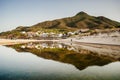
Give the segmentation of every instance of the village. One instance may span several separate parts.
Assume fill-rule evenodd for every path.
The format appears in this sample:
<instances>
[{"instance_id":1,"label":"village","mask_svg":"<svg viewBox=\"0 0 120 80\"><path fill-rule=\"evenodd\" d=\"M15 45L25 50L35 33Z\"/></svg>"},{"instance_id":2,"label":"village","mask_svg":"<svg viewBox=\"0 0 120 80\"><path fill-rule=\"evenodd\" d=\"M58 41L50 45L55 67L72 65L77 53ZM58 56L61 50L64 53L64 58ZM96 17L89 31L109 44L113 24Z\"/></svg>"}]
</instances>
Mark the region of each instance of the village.
<instances>
[{"instance_id":1,"label":"village","mask_svg":"<svg viewBox=\"0 0 120 80\"><path fill-rule=\"evenodd\" d=\"M86 33L87 32L90 30L88 29L80 29L80 30L65 32L60 32L46 31L40 30L35 32L29 31L31 32L22 31L19 33L25 36L27 36L28 39L39 39L37 40L42 39L50 39L48 40L55 39L66 39L67 38L75 35L86 34ZM87 33L88 34L89 34L91 33Z\"/></svg>"}]
</instances>

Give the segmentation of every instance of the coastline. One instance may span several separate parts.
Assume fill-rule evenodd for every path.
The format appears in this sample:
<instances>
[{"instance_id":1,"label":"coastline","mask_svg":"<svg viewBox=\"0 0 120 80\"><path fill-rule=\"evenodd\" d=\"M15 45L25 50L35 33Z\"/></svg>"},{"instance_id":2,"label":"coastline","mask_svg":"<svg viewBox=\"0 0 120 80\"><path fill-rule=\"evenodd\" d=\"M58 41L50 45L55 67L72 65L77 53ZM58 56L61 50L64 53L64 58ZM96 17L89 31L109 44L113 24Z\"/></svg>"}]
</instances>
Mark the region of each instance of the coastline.
<instances>
[{"instance_id":1,"label":"coastline","mask_svg":"<svg viewBox=\"0 0 120 80\"><path fill-rule=\"evenodd\" d=\"M83 45L81 44L89 45L93 44L94 45L105 45L116 46L120 46L120 42L117 42L117 43L113 41L111 42L106 42L101 40L93 42L95 41L93 40L94 41L88 40L84 40L86 41L80 40L78 40L74 38L70 38L66 39L54 40L43 40L29 39L18 39L14 40L8 39L0 39L0 45L11 45L24 43L33 42L46 42L50 41L64 43L68 43L79 44ZM71 40L72 40L72 41L71 42ZM100 43L100 41L101 41L101 42Z\"/></svg>"}]
</instances>

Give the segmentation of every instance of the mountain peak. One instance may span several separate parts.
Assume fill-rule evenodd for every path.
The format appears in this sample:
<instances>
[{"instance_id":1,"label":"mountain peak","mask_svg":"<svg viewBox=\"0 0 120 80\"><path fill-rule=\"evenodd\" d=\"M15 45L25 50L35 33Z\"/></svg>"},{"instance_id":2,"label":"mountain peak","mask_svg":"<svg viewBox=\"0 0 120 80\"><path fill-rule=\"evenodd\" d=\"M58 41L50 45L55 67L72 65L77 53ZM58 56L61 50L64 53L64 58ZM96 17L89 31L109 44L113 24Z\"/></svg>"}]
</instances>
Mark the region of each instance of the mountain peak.
<instances>
[{"instance_id":1,"label":"mountain peak","mask_svg":"<svg viewBox=\"0 0 120 80\"><path fill-rule=\"evenodd\" d=\"M76 16L85 15L89 15L83 11L80 12L76 14Z\"/></svg>"}]
</instances>

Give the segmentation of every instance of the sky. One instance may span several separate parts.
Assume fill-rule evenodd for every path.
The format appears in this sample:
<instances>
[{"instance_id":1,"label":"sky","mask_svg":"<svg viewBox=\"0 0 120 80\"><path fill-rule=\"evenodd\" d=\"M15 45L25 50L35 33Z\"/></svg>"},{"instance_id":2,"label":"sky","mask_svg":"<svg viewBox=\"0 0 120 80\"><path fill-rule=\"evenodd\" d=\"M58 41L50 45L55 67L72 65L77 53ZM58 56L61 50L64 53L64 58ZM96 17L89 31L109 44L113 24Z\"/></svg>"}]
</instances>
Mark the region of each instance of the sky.
<instances>
[{"instance_id":1,"label":"sky","mask_svg":"<svg viewBox=\"0 0 120 80\"><path fill-rule=\"evenodd\" d=\"M110 19L115 20L119 22L120 22L120 0L0 0L0 32L6 31L14 29L19 26L31 26L40 22L42 22L48 20L52 20L67 17L73 16L77 14L78 12L83 11L89 14L89 15L96 16L104 16Z\"/></svg>"}]
</instances>

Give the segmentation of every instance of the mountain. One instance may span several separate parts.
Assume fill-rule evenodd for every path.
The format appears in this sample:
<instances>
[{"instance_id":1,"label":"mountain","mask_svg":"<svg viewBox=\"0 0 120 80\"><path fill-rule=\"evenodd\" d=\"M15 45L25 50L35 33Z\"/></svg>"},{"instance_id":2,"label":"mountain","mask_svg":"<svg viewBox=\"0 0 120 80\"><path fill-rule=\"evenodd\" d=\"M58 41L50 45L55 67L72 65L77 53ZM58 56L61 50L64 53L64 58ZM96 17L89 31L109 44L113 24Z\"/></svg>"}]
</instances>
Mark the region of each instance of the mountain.
<instances>
[{"instance_id":1,"label":"mountain","mask_svg":"<svg viewBox=\"0 0 120 80\"><path fill-rule=\"evenodd\" d=\"M72 17L62 18L63 19L58 19L51 21L47 21L33 25L33 26L30 27L32 28L36 28L36 29L40 28L53 29L55 28L60 29L67 29L71 30L82 29L90 28L88 29L102 29L107 28L120 27L120 23L109 19L105 17L101 16L97 17L91 16L84 12L79 12L79 13Z\"/></svg>"},{"instance_id":2,"label":"mountain","mask_svg":"<svg viewBox=\"0 0 120 80\"><path fill-rule=\"evenodd\" d=\"M75 31L81 29L88 29L92 30L97 29L106 29L110 28L108 29L115 28L120 28L120 23L116 21L111 20L103 16L97 16L99 17L92 16L82 11L82 12L77 13L75 16L71 17L64 18L60 19L57 19L55 20L42 22L34 25L25 27L26 26L20 26L13 30L5 32L0 33L0 36L4 36L7 35L15 37L16 35L23 36L25 35L19 34L19 32L23 31L30 32L34 32L38 31L42 29L43 30L58 30L58 32L62 32Z\"/></svg>"}]
</instances>

